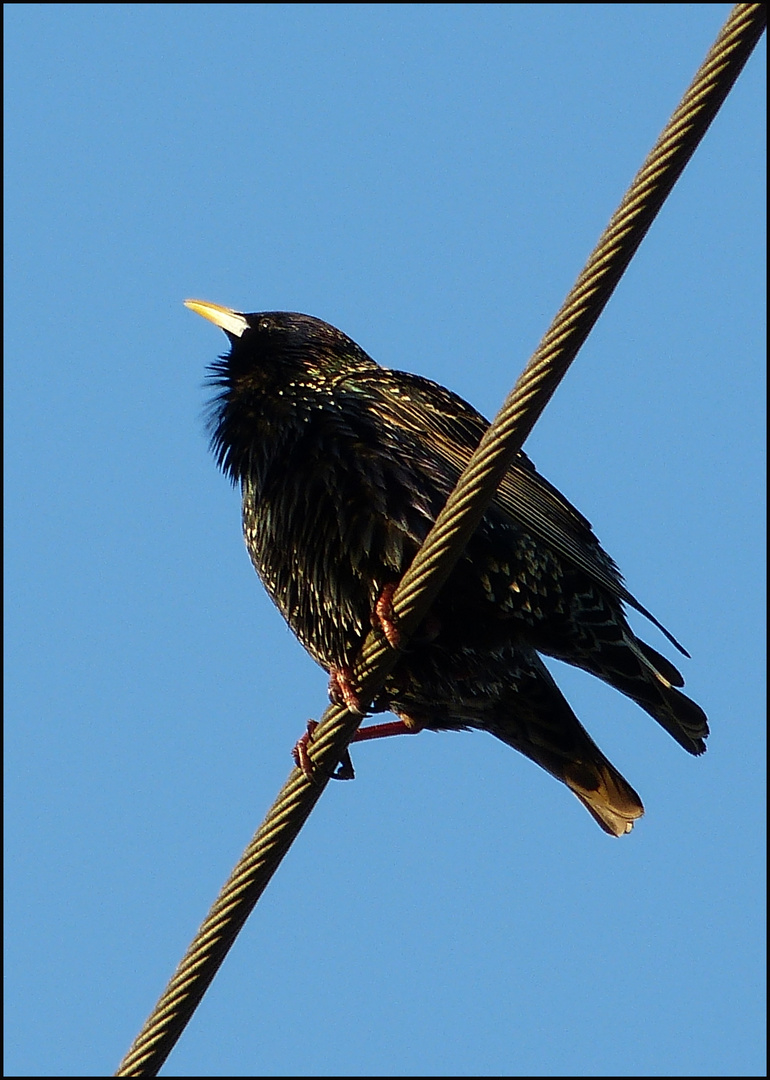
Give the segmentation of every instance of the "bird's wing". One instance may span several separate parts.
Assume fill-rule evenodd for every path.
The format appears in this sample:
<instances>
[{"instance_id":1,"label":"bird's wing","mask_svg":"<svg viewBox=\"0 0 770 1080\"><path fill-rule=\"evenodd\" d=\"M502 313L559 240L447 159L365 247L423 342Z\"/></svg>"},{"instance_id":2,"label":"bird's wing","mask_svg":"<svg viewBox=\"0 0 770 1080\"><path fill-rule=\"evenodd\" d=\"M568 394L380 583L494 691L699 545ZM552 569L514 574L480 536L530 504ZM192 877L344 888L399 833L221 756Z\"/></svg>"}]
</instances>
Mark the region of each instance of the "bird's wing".
<instances>
[{"instance_id":1,"label":"bird's wing","mask_svg":"<svg viewBox=\"0 0 770 1080\"><path fill-rule=\"evenodd\" d=\"M530 459L521 450L499 485L493 505L516 524L549 545L572 564L582 570L596 583L649 619L685 655L689 655L680 643L625 587L620 571L610 556L603 550L588 521L557 489L538 473ZM462 398L430 380L403 372L377 369L354 381L366 383L372 407L385 414L389 423L420 439L430 453L439 456L456 478L466 465L488 425L488 421Z\"/></svg>"}]
</instances>

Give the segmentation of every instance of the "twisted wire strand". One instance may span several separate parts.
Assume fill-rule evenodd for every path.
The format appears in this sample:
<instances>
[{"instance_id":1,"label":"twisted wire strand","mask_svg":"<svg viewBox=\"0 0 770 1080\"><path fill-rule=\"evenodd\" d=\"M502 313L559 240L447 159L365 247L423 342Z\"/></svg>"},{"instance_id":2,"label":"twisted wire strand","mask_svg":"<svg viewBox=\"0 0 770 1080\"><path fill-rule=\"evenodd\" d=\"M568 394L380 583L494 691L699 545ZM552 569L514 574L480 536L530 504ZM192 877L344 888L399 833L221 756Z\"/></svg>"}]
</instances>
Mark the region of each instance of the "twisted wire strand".
<instances>
[{"instance_id":1,"label":"twisted wire strand","mask_svg":"<svg viewBox=\"0 0 770 1080\"><path fill-rule=\"evenodd\" d=\"M765 4L736 4L688 90L631 185L552 324L485 435L392 598L402 640L406 642L428 610L475 530L499 483L595 323L652 222L741 71L763 31L766 20ZM362 719L341 706L330 706L324 714L309 749L317 778L311 781L295 768L233 871L156 1006L118 1068L116 1076L155 1076L193 1013L245 921L324 790L330 776ZM369 633L352 673L362 702L371 702L400 655L389 647L380 631Z\"/></svg>"}]
</instances>

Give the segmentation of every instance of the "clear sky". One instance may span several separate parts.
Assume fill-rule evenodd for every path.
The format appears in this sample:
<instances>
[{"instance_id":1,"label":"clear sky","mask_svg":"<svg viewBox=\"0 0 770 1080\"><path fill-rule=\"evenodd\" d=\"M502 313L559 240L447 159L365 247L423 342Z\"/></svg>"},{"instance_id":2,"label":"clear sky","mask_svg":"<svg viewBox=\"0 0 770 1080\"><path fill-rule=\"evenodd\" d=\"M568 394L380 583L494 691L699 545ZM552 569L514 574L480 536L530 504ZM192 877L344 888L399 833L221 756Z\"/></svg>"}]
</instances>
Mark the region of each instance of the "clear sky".
<instances>
[{"instance_id":1,"label":"clear sky","mask_svg":"<svg viewBox=\"0 0 770 1080\"><path fill-rule=\"evenodd\" d=\"M223 334L181 306L192 295L247 311L289 308L338 324L381 363L435 378L492 416L549 323L614 208L726 18L729 5L397 5L6 5L6 1075L108 1075L115 1069L289 771L291 745L326 702L326 678L297 644L262 590L241 543L239 499L212 463L203 427L204 369L226 345ZM564 787L486 734L430 734L355 747L356 782L330 785L165 1066L163 1075L741 1075L764 1074L764 549L765 61L761 43L526 447L538 466L589 518L635 594L687 645L693 659L678 658L653 626L633 625L682 667L689 692L709 713L713 733L704 759L689 758L644 712L587 674L550 665L577 715L643 798L648 812L628 838L607 838Z\"/></svg>"}]
</instances>

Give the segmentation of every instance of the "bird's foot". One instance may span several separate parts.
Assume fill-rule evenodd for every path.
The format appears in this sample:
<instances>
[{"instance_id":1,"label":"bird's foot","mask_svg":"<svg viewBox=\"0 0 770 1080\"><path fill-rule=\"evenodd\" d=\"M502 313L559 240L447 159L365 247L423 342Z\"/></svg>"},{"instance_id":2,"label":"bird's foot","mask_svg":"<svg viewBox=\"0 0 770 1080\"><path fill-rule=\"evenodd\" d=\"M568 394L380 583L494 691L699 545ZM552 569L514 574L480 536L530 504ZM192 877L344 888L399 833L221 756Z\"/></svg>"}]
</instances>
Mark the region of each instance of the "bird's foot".
<instances>
[{"instance_id":1,"label":"bird's foot","mask_svg":"<svg viewBox=\"0 0 770 1080\"><path fill-rule=\"evenodd\" d=\"M313 733L318 725L314 720L307 721L307 728L306 732L297 742L292 750L292 755L296 765L309 780L314 779L314 773L313 766L308 753L308 746Z\"/></svg>"},{"instance_id":2,"label":"bird's foot","mask_svg":"<svg viewBox=\"0 0 770 1080\"><path fill-rule=\"evenodd\" d=\"M292 751L292 755L296 765L310 781L315 780L315 771L308 752L308 746L318 725L317 721L309 720L307 724L307 731L298 741ZM349 752L346 748L340 760L339 765L331 775L332 779L347 780L356 778Z\"/></svg>"},{"instance_id":3,"label":"bird's foot","mask_svg":"<svg viewBox=\"0 0 770 1080\"><path fill-rule=\"evenodd\" d=\"M364 716L364 711L361 706L361 702L352 682L352 673L350 667L346 666L334 667L329 669L330 676L328 690L330 701L337 705L344 705L349 711Z\"/></svg>"},{"instance_id":4,"label":"bird's foot","mask_svg":"<svg viewBox=\"0 0 770 1080\"><path fill-rule=\"evenodd\" d=\"M351 742L365 741L405 734L418 734L423 728L423 724L409 716L399 720L370 726L359 730L354 735ZM310 781L315 781L315 770L309 756L308 746L319 723L311 719L307 724L307 731L294 746L292 754L296 765ZM348 749L346 749L340 759L338 766L331 775L331 779L344 780L355 780L355 773Z\"/></svg>"},{"instance_id":5,"label":"bird's foot","mask_svg":"<svg viewBox=\"0 0 770 1080\"><path fill-rule=\"evenodd\" d=\"M400 634L392 601L393 595L396 589L396 584L388 584L383 587L371 617L372 626L381 630L392 648L400 649Z\"/></svg>"}]
</instances>

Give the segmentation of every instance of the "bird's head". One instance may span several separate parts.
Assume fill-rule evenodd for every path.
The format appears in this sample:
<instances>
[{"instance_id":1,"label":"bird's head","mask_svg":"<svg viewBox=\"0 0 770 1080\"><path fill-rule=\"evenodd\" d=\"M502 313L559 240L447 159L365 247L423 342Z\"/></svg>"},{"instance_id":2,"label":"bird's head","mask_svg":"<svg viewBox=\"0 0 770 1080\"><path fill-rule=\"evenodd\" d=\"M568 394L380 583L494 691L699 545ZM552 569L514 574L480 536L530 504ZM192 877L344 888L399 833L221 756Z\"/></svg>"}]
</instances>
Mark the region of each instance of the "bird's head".
<instances>
[{"instance_id":1,"label":"bird's head","mask_svg":"<svg viewBox=\"0 0 770 1080\"><path fill-rule=\"evenodd\" d=\"M352 339L328 323L308 315L291 312L259 312L246 314L205 301L187 299L186 306L221 328L230 340L231 351L212 364L208 372L210 384L220 390L210 404L207 418L213 451L221 468L236 482L253 466L260 447L285 437L330 403L335 386L356 372L376 368L376 364Z\"/></svg>"}]
</instances>

